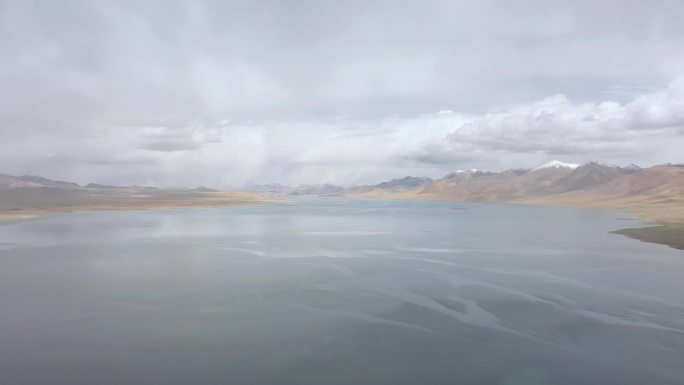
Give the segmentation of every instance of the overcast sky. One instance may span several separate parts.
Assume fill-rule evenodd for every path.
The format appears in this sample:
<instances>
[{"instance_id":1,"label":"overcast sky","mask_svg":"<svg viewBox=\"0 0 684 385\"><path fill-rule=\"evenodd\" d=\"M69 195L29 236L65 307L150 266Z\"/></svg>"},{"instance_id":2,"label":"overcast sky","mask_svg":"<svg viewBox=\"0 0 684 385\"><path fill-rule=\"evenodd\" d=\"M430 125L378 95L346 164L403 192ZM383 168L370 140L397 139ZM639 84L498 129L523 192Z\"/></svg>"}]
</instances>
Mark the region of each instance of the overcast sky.
<instances>
[{"instance_id":1,"label":"overcast sky","mask_svg":"<svg viewBox=\"0 0 684 385\"><path fill-rule=\"evenodd\" d=\"M241 186L245 183L368 183L408 175L437 177L456 169L472 168L496 170L533 166L555 159L573 162L596 160L622 165L634 162L643 166L684 160L684 1L545 1L166 1L0 1L0 173L33 174L72 181L120 184Z\"/></svg>"}]
</instances>

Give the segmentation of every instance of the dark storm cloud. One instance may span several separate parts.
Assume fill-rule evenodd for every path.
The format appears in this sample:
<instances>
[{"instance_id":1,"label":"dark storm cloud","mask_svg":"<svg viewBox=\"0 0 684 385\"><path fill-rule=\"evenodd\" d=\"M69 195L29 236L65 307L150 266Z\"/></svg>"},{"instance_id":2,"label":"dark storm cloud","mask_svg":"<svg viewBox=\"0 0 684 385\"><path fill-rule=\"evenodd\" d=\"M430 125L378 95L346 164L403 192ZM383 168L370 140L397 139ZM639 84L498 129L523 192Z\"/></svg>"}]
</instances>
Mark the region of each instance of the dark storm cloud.
<instances>
[{"instance_id":1,"label":"dark storm cloud","mask_svg":"<svg viewBox=\"0 0 684 385\"><path fill-rule=\"evenodd\" d=\"M25 173L108 183L127 181L161 184L238 184L246 180L297 182L364 182L413 172L432 176L455 168L530 165L556 153L583 160L586 154L621 161L633 154L636 162L678 161L676 148L682 144L684 111L681 82L672 81L684 71L684 3L675 0L578 2L574 1L268 1L4 1L0 3L0 172ZM114 174L108 165L152 156L154 167L122 167ZM548 106L549 122L531 112L552 95L565 95L564 101ZM660 149L654 156L642 150L648 146ZM645 136L641 131L657 132L658 138Z\"/></svg>"}]
</instances>

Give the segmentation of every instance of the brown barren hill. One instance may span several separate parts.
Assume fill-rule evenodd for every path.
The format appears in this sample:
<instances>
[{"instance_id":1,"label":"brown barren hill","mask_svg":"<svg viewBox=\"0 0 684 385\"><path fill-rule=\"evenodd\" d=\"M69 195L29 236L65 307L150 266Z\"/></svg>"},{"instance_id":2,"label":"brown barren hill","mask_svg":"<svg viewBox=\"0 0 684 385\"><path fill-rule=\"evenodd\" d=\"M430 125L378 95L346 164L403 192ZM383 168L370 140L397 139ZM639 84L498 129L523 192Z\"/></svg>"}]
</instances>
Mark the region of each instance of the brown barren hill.
<instances>
[{"instance_id":1,"label":"brown barren hill","mask_svg":"<svg viewBox=\"0 0 684 385\"><path fill-rule=\"evenodd\" d=\"M602 208L631 211L643 219L665 223L684 222L684 166L662 165L630 173L613 179L607 182L588 187L583 189L521 200L526 203L568 205L573 206Z\"/></svg>"},{"instance_id":2,"label":"brown barren hill","mask_svg":"<svg viewBox=\"0 0 684 385\"><path fill-rule=\"evenodd\" d=\"M465 172L461 175L454 176L450 174L424 187L419 193L441 199L484 201L509 201L529 197L539 196L548 194L556 183L566 177L573 171L569 168L542 168L528 171L512 170L499 173L471 172Z\"/></svg>"},{"instance_id":3,"label":"brown barren hill","mask_svg":"<svg viewBox=\"0 0 684 385\"><path fill-rule=\"evenodd\" d=\"M496 173L473 170L453 172L421 187L399 191L377 188L364 193L350 192L352 196L376 199L424 199L503 202L526 204L568 206L616 210L629 212L644 220L653 222L662 226L639 229L629 229L621 233L646 241L666 244L675 247L683 242L671 240L684 239L684 165L661 165L643 169L633 165L624 168L592 162L579 166L554 161L533 170L512 170Z\"/></svg>"},{"instance_id":4,"label":"brown barren hill","mask_svg":"<svg viewBox=\"0 0 684 385\"><path fill-rule=\"evenodd\" d=\"M163 189L151 187L130 186L122 187L98 185L93 184L83 187L67 182L59 182L37 177L29 182L23 178L12 177L11 181L0 186L0 219L9 219L26 218L46 213L109 210L135 210L189 208L229 207L265 203L274 203L278 201L269 196L262 194L238 192L223 192L207 188L189 189Z\"/></svg>"}]
</instances>

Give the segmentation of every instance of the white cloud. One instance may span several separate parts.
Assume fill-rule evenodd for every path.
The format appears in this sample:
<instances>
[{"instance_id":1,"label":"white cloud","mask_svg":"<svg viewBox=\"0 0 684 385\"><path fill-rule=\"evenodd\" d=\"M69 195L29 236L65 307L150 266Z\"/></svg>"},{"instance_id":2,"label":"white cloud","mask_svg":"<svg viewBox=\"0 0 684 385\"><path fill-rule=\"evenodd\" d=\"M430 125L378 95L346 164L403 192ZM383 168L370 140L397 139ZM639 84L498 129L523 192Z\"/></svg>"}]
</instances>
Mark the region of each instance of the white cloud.
<instances>
[{"instance_id":1,"label":"white cloud","mask_svg":"<svg viewBox=\"0 0 684 385\"><path fill-rule=\"evenodd\" d=\"M121 126L100 128L97 135L86 137L61 137L56 142L29 136L22 147L6 146L3 158L20 157L19 151L52 154L15 167L21 172L32 172L49 161L48 175L85 182L118 183L146 183L166 185L241 185L246 182L317 183L365 183L406 175L438 176L457 168L503 169L508 167L533 166L555 157L573 161L600 160L613 163L653 163L682 160L680 151L684 146L683 95L680 80L675 80L667 89L639 96L633 101L624 104L608 101L596 103L576 103L561 95L477 115L451 112L423 115L410 118L305 120L252 123L192 123L169 126Z\"/></svg>"},{"instance_id":2,"label":"white cloud","mask_svg":"<svg viewBox=\"0 0 684 385\"><path fill-rule=\"evenodd\" d=\"M408 174L438 176L455 168L499 169L516 166L532 166L556 158L579 162L594 159L615 163L682 162L684 107L684 77L666 84L684 69L684 28L681 22L682 2L656 0L649 2L607 0L588 6L569 1L525 0L511 8L508 1L430 1L397 5L381 1L313 2L293 8L274 0L257 4L209 1L126 4L106 0L88 3L67 1L59 3L3 2L0 6L0 172L37 174L82 182L176 185L239 185L247 181L297 183L365 183Z\"/></svg>"},{"instance_id":3,"label":"white cloud","mask_svg":"<svg viewBox=\"0 0 684 385\"><path fill-rule=\"evenodd\" d=\"M643 146L645 142L658 135L664 145L682 144L682 130L684 126L684 94L681 80L674 80L666 90L642 95L625 104L609 101L594 103L575 103L562 95L553 96L533 103L511 107L504 110L479 116L459 126L450 136L455 148L464 151L477 149L513 153L529 153L540 152L550 156L571 155L582 157L615 158L626 158L632 154L637 160L656 161L655 158L644 159L641 153L657 150Z\"/></svg>"}]
</instances>

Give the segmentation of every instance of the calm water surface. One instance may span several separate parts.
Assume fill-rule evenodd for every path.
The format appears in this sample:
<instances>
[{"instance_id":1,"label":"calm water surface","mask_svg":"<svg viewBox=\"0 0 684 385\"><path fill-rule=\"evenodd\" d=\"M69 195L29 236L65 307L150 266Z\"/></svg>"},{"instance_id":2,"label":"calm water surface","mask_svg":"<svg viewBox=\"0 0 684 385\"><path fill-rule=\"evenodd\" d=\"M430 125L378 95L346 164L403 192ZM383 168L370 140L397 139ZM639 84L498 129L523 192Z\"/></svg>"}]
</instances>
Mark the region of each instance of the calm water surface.
<instances>
[{"instance_id":1,"label":"calm water surface","mask_svg":"<svg viewBox=\"0 0 684 385\"><path fill-rule=\"evenodd\" d=\"M684 253L660 245L648 244L607 233L618 228L642 225L621 214L588 210L451 202L366 202L336 198L300 199L295 204L232 209L86 213L0 223L0 384L60 385L215 384L501 384L505 385L540 384L684 384Z\"/></svg>"}]
</instances>

